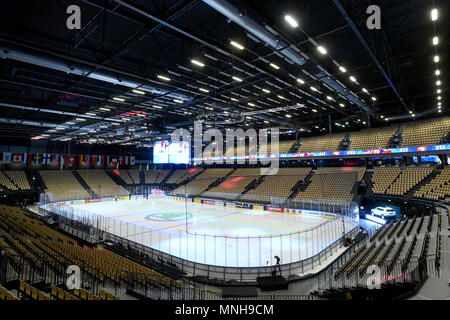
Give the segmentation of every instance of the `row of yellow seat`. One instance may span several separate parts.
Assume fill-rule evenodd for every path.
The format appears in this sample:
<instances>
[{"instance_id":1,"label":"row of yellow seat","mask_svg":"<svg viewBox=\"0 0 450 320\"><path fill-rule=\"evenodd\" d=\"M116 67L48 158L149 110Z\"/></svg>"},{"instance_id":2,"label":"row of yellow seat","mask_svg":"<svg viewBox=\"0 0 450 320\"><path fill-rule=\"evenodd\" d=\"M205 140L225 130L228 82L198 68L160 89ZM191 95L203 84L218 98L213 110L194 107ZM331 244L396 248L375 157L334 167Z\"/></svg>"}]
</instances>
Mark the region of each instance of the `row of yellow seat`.
<instances>
[{"instance_id":1,"label":"row of yellow seat","mask_svg":"<svg viewBox=\"0 0 450 320\"><path fill-rule=\"evenodd\" d=\"M0 301L16 300L20 300L19 299L5 288L4 287L0 285Z\"/></svg>"},{"instance_id":2,"label":"row of yellow seat","mask_svg":"<svg viewBox=\"0 0 450 320\"><path fill-rule=\"evenodd\" d=\"M19 291L24 295L33 300L40 300L38 301L47 300L53 300L52 298L48 296L44 293L28 283L20 279L19 282Z\"/></svg>"},{"instance_id":3,"label":"row of yellow seat","mask_svg":"<svg viewBox=\"0 0 450 320\"><path fill-rule=\"evenodd\" d=\"M51 297L52 297L56 300L64 300L68 301L73 300L79 300L81 299L77 297L57 286L53 284L51 284Z\"/></svg>"}]
</instances>

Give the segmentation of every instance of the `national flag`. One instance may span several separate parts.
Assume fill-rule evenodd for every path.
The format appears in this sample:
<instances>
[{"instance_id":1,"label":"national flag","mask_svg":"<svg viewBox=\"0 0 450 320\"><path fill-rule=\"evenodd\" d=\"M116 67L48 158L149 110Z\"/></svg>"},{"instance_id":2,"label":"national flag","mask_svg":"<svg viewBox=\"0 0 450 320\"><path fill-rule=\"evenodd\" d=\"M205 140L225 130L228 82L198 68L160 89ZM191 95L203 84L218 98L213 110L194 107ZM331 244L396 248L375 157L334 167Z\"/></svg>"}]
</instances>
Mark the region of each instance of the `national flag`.
<instances>
[{"instance_id":1,"label":"national flag","mask_svg":"<svg viewBox=\"0 0 450 320\"><path fill-rule=\"evenodd\" d=\"M76 156L74 155L68 155L68 164L71 165L75 164L76 162Z\"/></svg>"},{"instance_id":2,"label":"national flag","mask_svg":"<svg viewBox=\"0 0 450 320\"><path fill-rule=\"evenodd\" d=\"M12 163L15 164L21 164L23 160L23 153L13 153L12 156Z\"/></svg>"},{"instance_id":3,"label":"national flag","mask_svg":"<svg viewBox=\"0 0 450 320\"><path fill-rule=\"evenodd\" d=\"M51 157L50 161L51 165L58 165L59 161L59 155L57 154L52 154Z\"/></svg>"},{"instance_id":4,"label":"national flag","mask_svg":"<svg viewBox=\"0 0 450 320\"><path fill-rule=\"evenodd\" d=\"M27 164L31 164L32 162L32 158L33 154L31 153L25 153L24 156L24 163Z\"/></svg>"},{"instance_id":5,"label":"national flag","mask_svg":"<svg viewBox=\"0 0 450 320\"><path fill-rule=\"evenodd\" d=\"M41 164L42 162L42 154L34 154L33 157L33 164Z\"/></svg>"},{"instance_id":6,"label":"national flag","mask_svg":"<svg viewBox=\"0 0 450 320\"><path fill-rule=\"evenodd\" d=\"M96 163L97 165L97 157L99 156L95 155L92 155L91 158L91 164L95 165Z\"/></svg>"},{"instance_id":7,"label":"national flag","mask_svg":"<svg viewBox=\"0 0 450 320\"><path fill-rule=\"evenodd\" d=\"M99 155L97 159L97 164L102 165L104 164L104 160L105 156L101 155L101 156Z\"/></svg>"},{"instance_id":8,"label":"national flag","mask_svg":"<svg viewBox=\"0 0 450 320\"><path fill-rule=\"evenodd\" d=\"M4 164L8 164L11 163L11 159L12 153L10 152L4 152L3 155L3 162Z\"/></svg>"},{"instance_id":9,"label":"national flag","mask_svg":"<svg viewBox=\"0 0 450 320\"><path fill-rule=\"evenodd\" d=\"M125 156L125 165L129 165L129 156Z\"/></svg>"},{"instance_id":10,"label":"national flag","mask_svg":"<svg viewBox=\"0 0 450 320\"><path fill-rule=\"evenodd\" d=\"M80 155L78 156L79 160L78 163L80 164L84 164L83 160L84 162L84 155Z\"/></svg>"},{"instance_id":11,"label":"national flag","mask_svg":"<svg viewBox=\"0 0 450 320\"><path fill-rule=\"evenodd\" d=\"M84 158L84 164L86 165L90 164L89 163L90 156L89 155L85 155Z\"/></svg>"},{"instance_id":12,"label":"national flag","mask_svg":"<svg viewBox=\"0 0 450 320\"><path fill-rule=\"evenodd\" d=\"M135 156L130 156L130 164L131 166L135 165Z\"/></svg>"},{"instance_id":13,"label":"national flag","mask_svg":"<svg viewBox=\"0 0 450 320\"><path fill-rule=\"evenodd\" d=\"M51 155L46 153L47 154L43 154L43 164L48 164L50 163Z\"/></svg>"},{"instance_id":14,"label":"national flag","mask_svg":"<svg viewBox=\"0 0 450 320\"><path fill-rule=\"evenodd\" d=\"M123 165L124 161L124 157L123 156L119 156L119 160L118 160L120 165Z\"/></svg>"},{"instance_id":15,"label":"national flag","mask_svg":"<svg viewBox=\"0 0 450 320\"><path fill-rule=\"evenodd\" d=\"M63 154L61 154L60 157L60 163L63 164L67 164L68 159L67 155Z\"/></svg>"},{"instance_id":16,"label":"national flag","mask_svg":"<svg viewBox=\"0 0 450 320\"><path fill-rule=\"evenodd\" d=\"M111 164L115 165L116 163L117 165L118 161L117 157L111 157Z\"/></svg>"}]
</instances>

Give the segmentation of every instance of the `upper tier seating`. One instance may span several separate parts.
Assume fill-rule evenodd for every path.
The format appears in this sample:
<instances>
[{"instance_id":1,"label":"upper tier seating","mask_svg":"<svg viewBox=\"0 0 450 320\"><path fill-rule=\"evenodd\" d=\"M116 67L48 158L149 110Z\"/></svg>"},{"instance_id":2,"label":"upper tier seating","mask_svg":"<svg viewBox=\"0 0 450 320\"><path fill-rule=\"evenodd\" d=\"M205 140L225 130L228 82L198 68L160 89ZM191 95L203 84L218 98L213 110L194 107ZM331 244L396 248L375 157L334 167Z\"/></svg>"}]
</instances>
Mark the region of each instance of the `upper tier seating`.
<instances>
[{"instance_id":1,"label":"upper tier seating","mask_svg":"<svg viewBox=\"0 0 450 320\"><path fill-rule=\"evenodd\" d=\"M87 170L85 171L78 171L82 178L93 192L99 196L123 196L128 195L127 190L123 187L117 184L102 170Z\"/></svg>"},{"instance_id":2,"label":"upper tier seating","mask_svg":"<svg viewBox=\"0 0 450 320\"><path fill-rule=\"evenodd\" d=\"M73 199L78 198L82 199L85 198L90 198L90 196L86 190L80 184L71 171L62 171L51 170L47 171L39 171L40 176L41 176L46 187L46 191L51 201L60 201Z\"/></svg>"},{"instance_id":3,"label":"upper tier seating","mask_svg":"<svg viewBox=\"0 0 450 320\"><path fill-rule=\"evenodd\" d=\"M274 148L272 151L272 147L271 143L265 144L266 145L261 145L259 149L258 154L284 154L288 153L288 152L293 145L298 141L295 140L290 140L286 141L279 141L278 149L277 153ZM266 148L266 152L263 152L264 148Z\"/></svg>"},{"instance_id":4,"label":"upper tier seating","mask_svg":"<svg viewBox=\"0 0 450 320\"><path fill-rule=\"evenodd\" d=\"M349 150L362 150L383 149L387 147L389 140L393 137L397 130L398 126L392 126L384 128L366 129L360 131L351 133Z\"/></svg>"},{"instance_id":5,"label":"upper tier seating","mask_svg":"<svg viewBox=\"0 0 450 320\"><path fill-rule=\"evenodd\" d=\"M413 122L406 124L402 135L403 139L402 146L405 147L421 146L432 145L436 145L440 143L447 135L450 131L450 117L446 117L442 118L428 120Z\"/></svg>"},{"instance_id":6,"label":"upper tier seating","mask_svg":"<svg viewBox=\"0 0 450 320\"><path fill-rule=\"evenodd\" d=\"M339 134L334 134L316 137L306 138L302 139L301 146L297 152L300 153L318 152L329 151L334 151L338 150L339 145L345 137L345 133L337 133Z\"/></svg>"},{"instance_id":7,"label":"upper tier seating","mask_svg":"<svg viewBox=\"0 0 450 320\"><path fill-rule=\"evenodd\" d=\"M415 192L414 197L423 198L431 200L444 200L445 198L450 196L450 168L446 167L435 178Z\"/></svg>"}]
</instances>

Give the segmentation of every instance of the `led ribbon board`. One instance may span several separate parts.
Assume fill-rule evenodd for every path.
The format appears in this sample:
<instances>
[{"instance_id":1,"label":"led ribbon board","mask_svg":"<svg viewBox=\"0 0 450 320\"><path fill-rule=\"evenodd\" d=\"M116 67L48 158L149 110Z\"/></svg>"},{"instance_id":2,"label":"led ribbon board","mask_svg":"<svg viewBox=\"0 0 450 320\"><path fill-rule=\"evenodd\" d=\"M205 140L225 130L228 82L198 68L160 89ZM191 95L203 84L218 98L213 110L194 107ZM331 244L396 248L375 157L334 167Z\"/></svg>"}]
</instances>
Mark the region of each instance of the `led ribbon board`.
<instances>
[{"instance_id":1,"label":"led ribbon board","mask_svg":"<svg viewBox=\"0 0 450 320\"><path fill-rule=\"evenodd\" d=\"M209 161L232 160L255 159L278 159L301 158L330 157L354 156L383 155L392 155L410 153L430 152L437 151L450 151L450 144L446 144L444 145L427 146L417 147L394 148L390 149L364 150L345 151L327 152L299 153L293 154L250 155L244 156L213 157L207 158L193 158L193 161Z\"/></svg>"}]
</instances>

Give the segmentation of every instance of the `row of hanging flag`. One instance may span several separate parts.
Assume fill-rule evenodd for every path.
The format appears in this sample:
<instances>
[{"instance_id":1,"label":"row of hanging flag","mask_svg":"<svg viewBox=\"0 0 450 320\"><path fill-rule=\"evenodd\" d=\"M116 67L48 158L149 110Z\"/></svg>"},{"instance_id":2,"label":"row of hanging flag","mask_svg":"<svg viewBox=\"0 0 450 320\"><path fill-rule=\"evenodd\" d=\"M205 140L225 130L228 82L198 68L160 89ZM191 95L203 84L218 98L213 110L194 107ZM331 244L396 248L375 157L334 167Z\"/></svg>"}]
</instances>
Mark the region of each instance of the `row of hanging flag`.
<instances>
[{"instance_id":1,"label":"row of hanging flag","mask_svg":"<svg viewBox=\"0 0 450 320\"><path fill-rule=\"evenodd\" d=\"M34 164L36 165L41 164L54 165L65 164L72 165L76 164L87 165L135 165L135 156L122 156L88 155L59 154L37 153L21 153L3 152L3 164L14 164L18 165L23 164Z\"/></svg>"}]
</instances>

